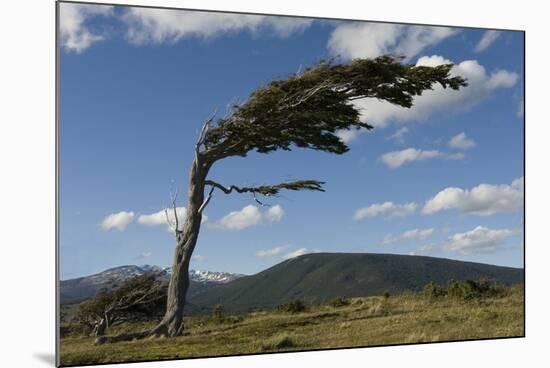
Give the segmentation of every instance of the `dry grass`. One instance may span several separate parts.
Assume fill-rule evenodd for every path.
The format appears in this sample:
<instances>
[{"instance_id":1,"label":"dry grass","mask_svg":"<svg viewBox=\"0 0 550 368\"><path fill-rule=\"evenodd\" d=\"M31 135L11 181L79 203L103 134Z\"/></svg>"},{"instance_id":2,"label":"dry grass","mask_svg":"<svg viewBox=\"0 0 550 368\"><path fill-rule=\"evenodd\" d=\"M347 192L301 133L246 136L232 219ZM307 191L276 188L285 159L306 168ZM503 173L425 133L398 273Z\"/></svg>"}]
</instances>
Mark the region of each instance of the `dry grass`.
<instances>
[{"instance_id":1,"label":"dry grass","mask_svg":"<svg viewBox=\"0 0 550 368\"><path fill-rule=\"evenodd\" d=\"M386 299L382 297L356 298L351 300L349 305L336 308L329 306L313 306L304 312L293 314L274 312L255 313L214 323L203 317L192 318L188 323L187 335L173 339L159 338L95 346L91 337L72 337L61 340L61 365L69 365L212 356L295 350L307 350L329 348L460 340L497 337L524 336L523 287L513 287L505 296L466 301L445 297L433 300L419 295L407 294ZM153 324L142 323L123 326L119 330L137 330L145 328Z\"/></svg>"}]
</instances>

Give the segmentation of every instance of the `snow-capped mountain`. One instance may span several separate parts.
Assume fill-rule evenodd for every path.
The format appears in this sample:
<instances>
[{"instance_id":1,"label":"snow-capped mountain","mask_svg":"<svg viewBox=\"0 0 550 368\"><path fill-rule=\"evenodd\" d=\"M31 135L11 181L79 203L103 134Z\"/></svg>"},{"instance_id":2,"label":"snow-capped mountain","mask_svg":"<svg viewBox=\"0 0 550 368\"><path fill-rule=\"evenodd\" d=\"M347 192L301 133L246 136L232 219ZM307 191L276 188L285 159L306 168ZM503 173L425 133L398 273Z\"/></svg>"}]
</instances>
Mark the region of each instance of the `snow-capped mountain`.
<instances>
[{"instance_id":1,"label":"snow-capped mountain","mask_svg":"<svg viewBox=\"0 0 550 368\"><path fill-rule=\"evenodd\" d=\"M191 280L199 282L207 282L226 283L234 280L241 277L246 276L242 274L237 274L225 272L202 271L200 270L190 270L189 272Z\"/></svg>"},{"instance_id":2,"label":"snow-capped mountain","mask_svg":"<svg viewBox=\"0 0 550 368\"><path fill-rule=\"evenodd\" d=\"M126 265L113 268L91 275L74 279L64 280L60 281L60 289L61 303L68 303L77 302L94 296L98 290L105 288L109 289L118 286L129 278L153 272L159 274L159 277L167 281L170 279L171 267L161 267L153 265ZM191 270L189 272L191 282L190 293L194 293L207 288L220 284L227 283L245 275L222 272Z\"/></svg>"}]
</instances>

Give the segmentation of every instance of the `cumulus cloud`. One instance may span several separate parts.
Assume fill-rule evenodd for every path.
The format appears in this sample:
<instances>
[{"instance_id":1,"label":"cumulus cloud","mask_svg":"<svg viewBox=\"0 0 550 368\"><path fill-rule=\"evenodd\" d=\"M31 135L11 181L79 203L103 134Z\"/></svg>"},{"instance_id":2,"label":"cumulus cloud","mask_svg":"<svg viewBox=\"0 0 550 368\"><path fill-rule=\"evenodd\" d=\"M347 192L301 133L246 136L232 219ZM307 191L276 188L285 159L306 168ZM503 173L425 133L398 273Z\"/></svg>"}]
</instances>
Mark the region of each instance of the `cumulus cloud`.
<instances>
[{"instance_id":1,"label":"cumulus cloud","mask_svg":"<svg viewBox=\"0 0 550 368\"><path fill-rule=\"evenodd\" d=\"M435 158L450 160L461 160L465 156L461 153L451 154L435 150L424 150L413 148L407 148L407 149L396 151L392 151L384 154L380 157L383 163L392 168L397 168L403 165L416 161L422 161Z\"/></svg>"},{"instance_id":2,"label":"cumulus cloud","mask_svg":"<svg viewBox=\"0 0 550 368\"><path fill-rule=\"evenodd\" d=\"M282 246L278 246L268 249L259 250L255 253L257 257L267 257L279 255L290 247L290 245L280 245Z\"/></svg>"},{"instance_id":3,"label":"cumulus cloud","mask_svg":"<svg viewBox=\"0 0 550 368\"><path fill-rule=\"evenodd\" d=\"M163 209L159 211L151 214L144 214L139 216L137 222L143 225L150 226L154 226L168 224L165 210L167 210L169 219L171 223L175 223L175 217L173 209ZM186 207L177 207L176 210L178 221L182 222L186 215Z\"/></svg>"},{"instance_id":4,"label":"cumulus cloud","mask_svg":"<svg viewBox=\"0 0 550 368\"><path fill-rule=\"evenodd\" d=\"M269 221L273 222L277 222L281 220L284 214L284 211L280 205L277 205L270 207L266 213L265 214L265 218Z\"/></svg>"},{"instance_id":5,"label":"cumulus cloud","mask_svg":"<svg viewBox=\"0 0 550 368\"><path fill-rule=\"evenodd\" d=\"M310 26L313 20L309 19L285 17L272 17L256 15L202 12L179 10L143 8L131 8L121 16L127 27L127 37L130 42L138 44L149 43L171 43L176 42L185 37L212 38L223 34L245 30L252 32L257 32L264 28L281 37L287 37L293 33L302 31Z\"/></svg>"},{"instance_id":6,"label":"cumulus cloud","mask_svg":"<svg viewBox=\"0 0 550 368\"><path fill-rule=\"evenodd\" d=\"M128 225L132 222L135 216L134 212L121 211L121 212L110 214L105 217L100 225L102 229L106 231L108 230L115 229L119 231L124 231Z\"/></svg>"},{"instance_id":7,"label":"cumulus cloud","mask_svg":"<svg viewBox=\"0 0 550 368\"><path fill-rule=\"evenodd\" d=\"M451 138L448 144L449 147L457 149L466 150L475 147L476 145L475 141L472 139L468 138L464 132L462 132Z\"/></svg>"},{"instance_id":8,"label":"cumulus cloud","mask_svg":"<svg viewBox=\"0 0 550 368\"><path fill-rule=\"evenodd\" d=\"M400 144L404 143L404 138L405 136L409 131L410 130L406 127L402 127L399 129L393 134L386 138L389 140L392 140L397 143L401 143Z\"/></svg>"},{"instance_id":9,"label":"cumulus cloud","mask_svg":"<svg viewBox=\"0 0 550 368\"><path fill-rule=\"evenodd\" d=\"M61 3L59 16L60 44L65 50L77 53L81 53L95 43L104 40L104 36L100 34L94 33L87 27L87 21L92 18L98 16L110 16L114 14L114 9L112 6L100 5L92 5L65 3Z\"/></svg>"},{"instance_id":10,"label":"cumulus cloud","mask_svg":"<svg viewBox=\"0 0 550 368\"><path fill-rule=\"evenodd\" d=\"M288 253L282 256L283 259L289 259L293 258L309 253L307 248L301 248L299 249Z\"/></svg>"},{"instance_id":11,"label":"cumulus cloud","mask_svg":"<svg viewBox=\"0 0 550 368\"><path fill-rule=\"evenodd\" d=\"M505 240L520 233L520 230L508 229L490 229L482 226L478 226L472 230L462 233L457 233L449 237L444 245L444 249L466 255L480 253L492 253L502 246L504 241Z\"/></svg>"},{"instance_id":12,"label":"cumulus cloud","mask_svg":"<svg viewBox=\"0 0 550 368\"><path fill-rule=\"evenodd\" d=\"M433 234L434 230L433 228L428 228L426 229L417 229L409 230L397 235L389 234L384 237L383 244L390 244L402 241L409 240L423 240L427 238Z\"/></svg>"},{"instance_id":13,"label":"cumulus cloud","mask_svg":"<svg viewBox=\"0 0 550 368\"><path fill-rule=\"evenodd\" d=\"M367 218L379 216L392 217L398 217L412 214L416 211L417 205L416 203L396 204L390 201L378 204L373 204L367 207L361 208L354 212L353 219L357 221Z\"/></svg>"},{"instance_id":14,"label":"cumulus cloud","mask_svg":"<svg viewBox=\"0 0 550 368\"><path fill-rule=\"evenodd\" d=\"M377 127L384 127L393 122L400 122L423 121L437 114L457 113L467 111L479 104L498 89L509 88L515 85L518 79L518 73L503 70L499 70L489 73L477 60L466 60L454 65L450 72L450 76L461 76L467 79L468 86L459 90L445 89L436 84L432 90L428 90L414 99L414 105L410 108L399 107L388 102L370 98L361 99L353 102L361 112L361 120ZM415 65L434 66L453 62L438 55L420 57ZM351 130L342 132L345 136L347 142L351 141L366 130Z\"/></svg>"},{"instance_id":15,"label":"cumulus cloud","mask_svg":"<svg viewBox=\"0 0 550 368\"><path fill-rule=\"evenodd\" d=\"M356 139L360 135L367 131L364 129L352 129L350 130L339 130L336 132L336 136L338 136L344 143L348 143Z\"/></svg>"},{"instance_id":16,"label":"cumulus cloud","mask_svg":"<svg viewBox=\"0 0 550 368\"><path fill-rule=\"evenodd\" d=\"M210 225L213 228L228 230L240 230L266 222L277 222L281 220L284 214L282 207L278 205L271 207L266 211L262 212L256 205L248 205L238 211L231 212L216 222Z\"/></svg>"},{"instance_id":17,"label":"cumulus cloud","mask_svg":"<svg viewBox=\"0 0 550 368\"><path fill-rule=\"evenodd\" d=\"M475 214L481 216L489 216L498 213L515 211L519 209L523 206L524 192L523 177L515 180L509 185L504 184L500 185L481 184L471 189L464 189L453 187L446 188L438 193L426 202L422 211L423 214L433 214L443 210L456 209L462 213Z\"/></svg>"},{"instance_id":18,"label":"cumulus cloud","mask_svg":"<svg viewBox=\"0 0 550 368\"><path fill-rule=\"evenodd\" d=\"M483 51L487 49L491 44L496 41L496 40L501 34L501 32L493 30L489 30L484 33L482 37L474 49L474 51L478 53Z\"/></svg>"},{"instance_id":19,"label":"cumulus cloud","mask_svg":"<svg viewBox=\"0 0 550 368\"><path fill-rule=\"evenodd\" d=\"M415 56L427 47L435 45L444 39L459 32L458 29L443 27L419 26L411 26L395 24L369 23L362 22L350 23L346 22L336 27L330 37L327 46L330 52L334 55L338 55L346 59L363 58L370 58L390 53L398 55L402 55L409 59Z\"/></svg>"},{"instance_id":20,"label":"cumulus cloud","mask_svg":"<svg viewBox=\"0 0 550 368\"><path fill-rule=\"evenodd\" d=\"M149 214L145 214L139 215L137 221L138 223L146 226L150 226L167 225L166 231L173 232L172 228L175 224L175 217L174 213L173 208L167 208L154 213ZM180 229L183 222L184 222L187 211L185 207L177 207L176 211ZM207 215L203 214L202 217L201 223L205 222L209 219ZM167 210L168 216L169 222L167 221L166 212Z\"/></svg>"}]
</instances>

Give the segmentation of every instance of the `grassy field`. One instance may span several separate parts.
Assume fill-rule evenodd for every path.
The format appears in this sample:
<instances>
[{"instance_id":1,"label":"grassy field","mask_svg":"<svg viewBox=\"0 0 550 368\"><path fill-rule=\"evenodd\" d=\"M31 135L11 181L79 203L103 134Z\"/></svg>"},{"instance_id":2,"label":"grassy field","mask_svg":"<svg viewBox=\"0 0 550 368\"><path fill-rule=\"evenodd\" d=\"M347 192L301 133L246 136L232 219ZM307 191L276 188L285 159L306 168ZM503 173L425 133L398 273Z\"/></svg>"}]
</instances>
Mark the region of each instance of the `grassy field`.
<instances>
[{"instance_id":1,"label":"grassy field","mask_svg":"<svg viewBox=\"0 0 550 368\"><path fill-rule=\"evenodd\" d=\"M186 325L186 335L176 338L157 338L95 346L93 337L81 336L72 336L61 339L61 365L72 365L197 357L330 348L473 339L482 338L524 336L523 287L516 286L508 289L504 295L466 300L448 297L431 298L418 294L404 294L399 296L358 298L349 300L349 304L337 307L329 305L311 306L301 313L288 313L276 311L260 312L217 319L207 316L191 318ZM152 326L153 322L122 325L108 333L139 330Z\"/></svg>"}]
</instances>

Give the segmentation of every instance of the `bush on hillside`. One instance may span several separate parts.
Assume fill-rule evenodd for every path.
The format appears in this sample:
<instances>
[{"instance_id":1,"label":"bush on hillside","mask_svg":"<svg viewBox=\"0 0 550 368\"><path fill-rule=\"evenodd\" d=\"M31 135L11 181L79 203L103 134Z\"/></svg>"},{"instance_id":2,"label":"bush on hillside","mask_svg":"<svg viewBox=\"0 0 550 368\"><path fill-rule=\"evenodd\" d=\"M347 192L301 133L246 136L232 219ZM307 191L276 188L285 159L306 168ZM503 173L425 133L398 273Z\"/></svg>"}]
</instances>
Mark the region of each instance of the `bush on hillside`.
<instances>
[{"instance_id":1,"label":"bush on hillside","mask_svg":"<svg viewBox=\"0 0 550 368\"><path fill-rule=\"evenodd\" d=\"M341 296L337 296L339 297L334 298L330 303L331 306L336 308L350 305L350 303L351 303L349 299Z\"/></svg>"},{"instance_id":2,"label":"bush on hillside","mask_svg":"<svg viewBox=\"0 0 550 368\"><path fill-rule=\"evenodd\" d=\"M471 280L467 280L463 282L452 281L449 285L448 290L448 295L451 297L467 300L475 299L485 297L491 297L500 296L505 293L506 289L495 282L486 278L482 278L477 281Z\"/></svg>"},{"instance_id":3,"label":"bush on hillside","mask_svg":"<svg viewBox=\"0 0 550 368\"><path fill-rule=\"evenodd\" d=\"M302 312L306 310L306 305L302 300L296 299L280 305L278 306L277 306L276 310L281 312L292 313L297 313Z\"/></svg>"},{"instance_id":4,"label":"bush on hillside","mask_svg":"<svg viewBox=\"0 0 550 368\"><path fill-rule=\"evenodd\" d=\"M424 296L428 297L429 298L438 298L446 295L447 293L445 289L443 288L438 284L433 281L425 285L423 292Z\"/></svg>"},{"instance_id":5,"label":"bush on hillside","mask_svg":"<svg viewBox=\"0 0 550 368\"><path fill-rule=\"evenodd\" d=\"M294 339L289 335L285 333L281 333L270 338L263 342L261 346L261 350L265 351L274 350L286 349L296 347L296 343Z\"/></svg>"}]
</instances>

